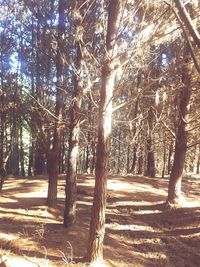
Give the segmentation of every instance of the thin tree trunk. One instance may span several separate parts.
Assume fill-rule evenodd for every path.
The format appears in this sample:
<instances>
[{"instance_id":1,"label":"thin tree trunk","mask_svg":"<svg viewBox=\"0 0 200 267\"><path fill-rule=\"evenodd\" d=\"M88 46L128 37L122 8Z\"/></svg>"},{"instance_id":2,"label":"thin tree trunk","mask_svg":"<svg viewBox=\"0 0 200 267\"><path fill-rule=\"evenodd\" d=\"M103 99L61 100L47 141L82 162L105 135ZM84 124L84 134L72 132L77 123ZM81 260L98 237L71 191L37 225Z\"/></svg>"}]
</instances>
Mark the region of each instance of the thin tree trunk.
<instances>
[{"instance_id":1,"label":"thin tree trunk","mask_svg":"<svg viewBox=\"0 0 200 267\"><path fill-rule=\"evenodd\" d=\"M126 172L129 173L129 169L130 159L130 147L128 144L127 149L127 155L126 168Z\"/></svg>"},{"instance_id":2,"label":"thin tree trunk","mask_svg":"<svg viewBox=\"0 0 200 267\"><path fill-rule=\"evenodd\" d=\"M4 72L3 59L3 55L1 51L1 53L1 85L1 89L3 93L0 96L0 101L2 105L2 109L0 113L0 174L2 177L4 172L3 169L4 149L4 134L5 120L4 103Z\"/></svg>"},{"instance_id":3,"label":"thin tree trunk","mask_svg":"<svg viewBox=\"0 0 200 267\"><path fill-rule=\"evenodd\" d=\"M135 172L136 167L137 155L137 144L134 144L133 149L133 155L132 164L129 172L131 173ZM138 114L139 103L140 102L136 101L134 111L134 118L135 120ZM137 87L138 89L141 81L141 76L142 75L138 74L137 81ZM136 130L137 128L135 125L134 130L134 135L136 134Z\"/></svg>"},{"instance_id":4,"label":"thin tree trunk","mask_svg":"<svg viewBox=\"0 0 200 267\"><path fill-rule=\"evenodd\" d=\"M132 165L130 171L130 173L133 173L134 172L136 167L137 153L137 145L135 144L133 148L133 154Z\"/></svg>"},{"instance_id":5,"label":"thin tree trunk","mask_svg":"<svg viewBox=\"0 0 200 267\"><path fill-rule=\"evenodd\" d=\"M137 174L142 174L143 172L143 155L140 155L138 158L138 169Z\"/></svg>"},{"instance_id":6,"label":"thin tree trunk","mask_svg":"<svg viewBox=\"0 0 200 267\"><path fill-rule=\"evenodd\" d=\"M58 43L56 63L57 76L56 97L55 117L56 115L52 150L51 148L48 154L48 173L49 177L48 190L47 202L48 206L54 207L57 202L57 184L58 176L59 160L60 148L62 132L63 122L64 94L63 88L64 84L64 41L65 25L64 14L64 10L65 0L59 0L58 7L58 12L59 16L58 21Z\"/></svg>"},{"instance_id":7,"label":"thin tree trunk","mask_svg":"<svg viewBox=\"0 0 200 267\"><path fill-rule=\"evenodd\" d=\"M95 182L94 197L93 201L92 214L90 224L89 238L87 254L87 260L90 262L101 262L103 259L103 243L105 232L105 216L106 202L107 180L107 168L109 153L109 147L111 131L112 105L112 101L115 79L116 71L114 58L116 54L115 46L115 42L117 35L118 29L120 22L120 17L122 9L122 1L118 0L111 0L109 4L108 11L108 19L107 28L106 45L108 57L105 56L104 64L102 68L102 82L100 92L99 117L98 118L98 139L96 155Z\"/></svg>"},{"instance_id":8,"label":"thin tree trunk","mask_svg":"<svg viewBox=\"0 0 200 267\"><path fill-rule=\"evenodd\" d=\"M173 141L171 141L169 148L168 156L167 167L167 173L170 174L171 170L171 159L173 151Z\"/></svg>"},{"instance_id":9,"label":"thin tree trunk","mask_svg":"<svg viewBox=\"0 0 200 267\"><path fill-rule=\"evenodd\" d=\"M200 146L198 143L197 150L197 157L196 170L196 174L199 174L200 170Z\"/></svg>"},{"instance_id":10,"label":"thin tree trunk","mask_svg":"<svg viewBox=\"0 0 200 267\"><path fill-rule=\"evenodd\" d=\"M117 174L121 173L120 172L121 158L121 128L119 128L118 137L118 148L117 163Z\"/></svg>"},{"instance_id":11,"label":"thin tree trunk","mask_svg":"<svg viewBox=\"0 0 200 267\"><path fill-rule=\"evenodd\" d=\"M88 132L87 143L88 141L86 148L86 154L85 167L85 171L86 173L90 173L89 160L90 152L89 148L89 144L90 136Z\"/></svg>"},{"instance_id":12,"label":"thin tree trunk","mask_svg":"<svg viewBox=\"0 0 200 267\"><path fill-rule=\"evenodd\" d=\"M3 163L4 151L3 147L4 149L4 118L3 114L0 114L0 169L4 168L3 167Z\"/></svg>"},{"instance_id":13,"label":"thin tree trunk","mask_svg":"<svg viewBox=\"0 0 200 267\"><path fill-rule=\"evenodd\" d=\"M163 164L162 173L162 177L163 179L165 175L166 161L166 148L165 143L164 141L164 145L163 158Z\"/></svg>"},{"instance_id":14,"label":"thin tree trunk","mask_svg":"<svg viewBox=\"0 0 200 267\"><path fill-rule=\"evenodd\" d=\"M20 141L20 156L19 154L20 158L20 172L21 176L23 176L24 178L25 174L24 159L24 151L23 136L23 129L22 120L20 117L20 137L19 135Z\"/></svg>"},{"instance_id":15,"label":"thin tree trunk","mask_svg":"<svg viewBox=\"0 0 200 267\"><path fill-rule=\"evenodd\" d=\"M93 139L92 144L92 161L91 166L92 164L91 169L91 173L94 173L96 158L95 150L96 152L95 147L95 142Z\"/></svg>"},{"instance_id":16,"label":"thin tree trunk","mask_svg":"<svg viewBox=\"0 0 200 267\"><path fill-rule=\"evenodd\" d=\"M156 171L155 164L155 160L153 146L152 136L153 120L153 111L151 107L148 112L148 120L149 132L148 134L146 147L147 149L147 166L146 175L153 178L154 176L155 178Z\"/></svg>"}]
</instances>

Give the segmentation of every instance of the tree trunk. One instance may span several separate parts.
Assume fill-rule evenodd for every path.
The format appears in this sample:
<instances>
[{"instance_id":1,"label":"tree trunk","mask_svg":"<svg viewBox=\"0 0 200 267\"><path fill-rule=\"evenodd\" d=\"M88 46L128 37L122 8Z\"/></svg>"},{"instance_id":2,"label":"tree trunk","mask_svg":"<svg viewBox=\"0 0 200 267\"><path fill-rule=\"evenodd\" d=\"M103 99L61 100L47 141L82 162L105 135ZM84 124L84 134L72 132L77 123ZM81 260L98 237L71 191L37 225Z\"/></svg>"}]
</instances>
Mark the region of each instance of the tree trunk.
<instances>
[{"instance_id":1,"label":"tree trunk","mask_svg":"<svg viewBox=\"0 0 200 267\"><path fill-rule=\"evenodd\" d=\"M174 159L170 177L168 189L168 195L167 202L173 205L177 205L181 204L181 200L182 194L181 190L182 178L187 147L187 132L186 127L189 110L189 104L191 92L191 77L192 75L189 62L188 50L186 46L184 55L185 60L184 64L182 68L182 81L184 85L180 92L179 116L178 126L175 147Z\"/></svg>"},{"instance_id":2,"label":"tree trunk","mask_svg":"<svg viewBox=\"0 0 200 267\"><path fill-rule=\"evenodd\" d=\"M86 147L86 153L85 168L85 172L89 174L90 172L89 158L90 156L89 143L90 137L88 132L87 143L88 141L88 143Z\"/></svg>"},{"instance_id":3,"label":"tree trunk","mask_svg":"<svg viewBox=\"0 0 200 267\"><path fill-rule=\"evenodd\" d=\"M155 162L153 146L152 136L153 122L153 116L154 116L152 108L150 108L148 112L148 128L149 126L147 141L146 145L147 151L147 164L146 175L153 178L153 176L154 178L156 173Z\"/></svg>"},{"instance_id":4,"label":"tree trunk","mask_svg":"<svg viewBox=\"0 0 200 267\"><path fill-rule=\"evenodd\" d=\"M1 193L3 185L6 175L6 170L4 164L4 148L3 150L4 146L4 116L3 111L0 115L0 193Z\"/></svg>"},{"instance_id":5,"label":"tree trunk","mask_svg":"<svg viewBox=\"0 0 200 267\"><path fill-rule=\"evenodd\" d=\"M135 143L133 147L133 153L132 164L129 172L132 173L134 173L136 168L137 154L137 144ZM138 99L135 104L134 113L134 118L132 119L136 119L138 114L139 104ZM141 81L141 76L142 75L138 74L137 79L137 87L138 89ZM134 131L133 129L134 136L135 136L137 128L137 126L134 126Z\"/></svg>"},{"instance_id":6,"label":"tree trunk","mask_svg":"<svg viewBox=\"0 0 200 267\"><path fill-rule=\"evenodd\" d=\"M3 114L0 114L0 169L4 168L3 167L3 163L4 151L3 147L4 149L4 118Z\"/></svg>"},{"instance_id":7,"label":"tree trunk","mask_svg":"<svg viewBox=\"0 0 200 267\"><path fill-rule=\"evenodd\" d=\"M29 155L28 170L28 176L34 176L35 174L34 168L35 164L34 162L35 156L34 158L35 144L35 138L33 138L33 131L31 131L30 142L29 151Z\"/></svg>"},{"instance_id":8,"label":"tree trunk","mask_svg":"<svg viewBox=\"0 0 200 267\"><path fill-rule=\"evenodd\" d=\"M197 155L196 169L196 174L199 174L200 170L200 146L198 143L197 149L197 153L196 151Z\"/></svg>"},{"instance_id":9,"label":"tree trunk","mask_svg":"<svg viewBox=\"0 0 200 267\"><path fill-rule=\"evenodd\" d=\"M118 146L117 161L117 174L119 174L121 170L120 168L121 166L120 167L121 163L121 128L119 128L118 135Z\"/></svg>"},{"instance_id":10,"label":"tree trunk","mask_svg":"<svg viewBox=\"0 0 200 267\"><path fill-rule=\"evenodd\" d=\"M130 147L128 144L127 149L127 154L126 167L126 172L129 173L129 169L130 159Z\"/></svg>"},{"instance_id":11,"label":"tree trunk","mask_svg":"<svg viewBox=\"0 0 200 267\"><path fill-rule=\"evenodd\" d=\"M168 156L167 169L167 173L170 174L171 170L171 159L173 151L173 141L171 141L169 148Z\"/></svg>"},{"instance_id":12,"label":"tree trunk","mask_svg":"<svg viewBox=\"0 0 200 267\"><path fill-rule=\"evenodd\" d=\"M135 143L133 149L133 154L132 165L130 171L130 173L134 173L135 171L136 166L137 154L137 146Z\"/></svg>"},{"instance_id":13,"label":"tree trunk","mask_svg":"<svg viewBox=\"0 0 200 267\"><path fill-rule=\"evenodd\" d=\"M80 120L80 112L82 100L82 81L80 80L81 64L82 56L80 44L78 41L77 46L77 74L74 75L74 92L73 105L71 109L70 124L70 129L69 142L68 140L69 146L67 164L66 190L65 210L64 213L64 226L68 227L75 222L76 212L76 203L77 181L77 159L79 147Z\"/></svg>"},{"instance_id":14,"label":"tree trunk","mask_svg":"<svg viewBox=\"0 0 200 267\"><path fill-rule=\"evenodd\" d=\"M163 179L165 175L166 161L166 148L165 143L164 141L164 145L163 158L163 164L162 173L162 177Z\"/></svg>"},{"instance_id":15,"label":"tree trunk","mask_svg":"<svg viewBox=\"0 0 200 267\"><path fill-rule=\"evenodd\" d=\"M24 151L23 136L23 128L22 119L20 116L20 137L19 135L20 141L20 156L19 154L20 162L20 175L24 177L25 175L24 159Z\"/></svg>"},{"instance_id":16,"label":"tree trunk","mask_svg":"<svg viewBox=\"0 0 200 267\"><path fill-rule=\"evenodd\" d=\"M180 17L182 21L185 25L187 29L192 37L194 41L198 47L199 49L200 47L200 35L198 31L198 28L196 28L189 13L188 12L184 4L184 1L180 0L174 0L176 6L179 12ZM197 4L196 7L197 9Z\"/></svg>"},{"instance_id":17,"label":"tree trunk","mask_svg":"<svg viewBox=\"0 0 200 267\"><path fill-rule=\"evenodd\" d=\"M56 61L57 79L56 94L56 98L55 117L56 115L52 150L51 148L48 154L48 173L49 177L48 190L47 202L48 206L53 207L56 205L57 199L57 182L58 178L59 158L61 141L63 122L63 113L64 99L63 101L64 95L64 87L63 89L64 83L64 53L65 55L64 46L64 39L65 27L64 12L65 0L59 0L58 7L58 12L59 16L58 21L58 44Z\"/></svg>"},{"instance_id":18,"label":"tree trunk","mask_svg":"<svg viewBox=\"0 0 200 267\"><path fill-rule=\"evenodd\" d=\"M92 158L91 169L91 173L94 173L96 158L96 154L95 153L96 149L95 151L96 147L95 146L95 142L93 139L92 144Z\"/></svg>"},{"instance_id":19,"label":"tree trunk","mask_svg":"<svg viewBox=\"0 0 200 267\"><path fill-rule=\"evenodd\" d=\"M44 143L45 140L43 138L39 132L38 135L36 138L35 148L34 155L34 174L37 175L42 175L46 173L46 147Z\"/></svg>"},{"instance_id":20,"label":"tree trunk","mask_svg":"<svg viewBox=\"0 0 200 267\"><path fill-rule=\"evenodd\" d=\"M106 42L107 53L108 53L105 57L104 64L102 68L102 82L100 92L99 117L98 120L98 139L96 155L95 182L94 197L93 201L92 214L90 224L89 238L87 254L87 260L90 262L101 262L103 259L103 243L105 232L105 218L106 202L107 180L107 168L109 153L109 146L111 131L112 105L112 101L114 86L116 71L116 63L114 59L116 55L116 47L115 47L118 29L120 22L120 18L122 7L122 1L118 0L111 0L109 4L108 11L108 18Z\"/></svg>"},{"instance_id":21,"label":"tree trunk","mask_svg":"<svg viewBox=\"0 0 200 267\"><path fill-rule=\"evenodd\" d=\"M142 174L143 172L143 155L140 155L138 158L138 169L137 174Z\"/></svg>"}]
</instances>

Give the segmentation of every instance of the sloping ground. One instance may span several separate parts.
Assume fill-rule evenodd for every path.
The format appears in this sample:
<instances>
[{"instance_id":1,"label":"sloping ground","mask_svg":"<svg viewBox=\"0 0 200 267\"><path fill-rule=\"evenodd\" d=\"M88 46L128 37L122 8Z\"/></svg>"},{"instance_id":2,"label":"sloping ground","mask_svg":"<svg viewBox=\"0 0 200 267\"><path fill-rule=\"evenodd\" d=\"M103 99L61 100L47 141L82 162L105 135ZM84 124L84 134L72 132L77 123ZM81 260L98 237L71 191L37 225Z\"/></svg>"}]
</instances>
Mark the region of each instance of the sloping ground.
<instances>
[{"instance_id":1,"label":"sloping ground","mask_svg":"<svg viewBox=\"0 0 200 267\"><path fill-rule=\"evenodd\" d=\"M107 266L125 267L146 266L193 267L200 266L200 178L185 178L183 185L184 192L187 197L183 207L176 210L165 210L161 203L166 200L167 188L167 179L129 176L113 176L108 178L108 203L106 224L105 255ZM79 175L77 222L74 226L66 230L62 224L62 218L64 202L64 174L59 181L59 200L56 209L46 207L47 177L38 177L22 179L12 178L7 179L0 201L0 253L5 264L0 264L0 266L17 267L42 266L71 266L70 261L75 261L85 255L86 250L94 181L94 177L87 175ZM82 263L77 263L72 266L87 266Z\"/></svg>"}]
</instances>

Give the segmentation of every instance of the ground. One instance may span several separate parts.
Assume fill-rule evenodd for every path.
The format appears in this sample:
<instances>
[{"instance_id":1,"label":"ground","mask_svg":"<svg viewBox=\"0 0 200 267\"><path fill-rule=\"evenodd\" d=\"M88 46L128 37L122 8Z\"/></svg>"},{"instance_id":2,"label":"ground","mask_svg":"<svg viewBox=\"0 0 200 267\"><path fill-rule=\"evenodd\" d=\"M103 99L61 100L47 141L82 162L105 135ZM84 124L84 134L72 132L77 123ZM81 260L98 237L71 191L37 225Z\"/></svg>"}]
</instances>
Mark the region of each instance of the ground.
<instances>
[{"instance_id":1,"label":"ground","mask_svg":"<svg viewBox=\"0 0 200 267\"><path fill-rule=\"evenodd\" d=\"M117 267L157 266L164 267L193 267L200 266L200 177L184 177L183 188L186 201L183 203L184 207L177 209L165 209L162 204L166 199L168 182L166 178L152 178L128 175L130 176L108 176L108 199L106 223L106 233L104 251L106 266ZM53 209L46 207L47 177L17 178L11 177L6 180L0 200L0 261L6 261L0 267L23 267L39 266L43 267L60 266L88 266L84 263L76 263L86 252L94 182L94 177L90 175L79 175L78 184L78 197L77 220L75 225L67 229L63 227L62 220L64 201L64 192L65 176L61 175L59 181L59 198L57 207Z\"/></svg>"}]
</instances>

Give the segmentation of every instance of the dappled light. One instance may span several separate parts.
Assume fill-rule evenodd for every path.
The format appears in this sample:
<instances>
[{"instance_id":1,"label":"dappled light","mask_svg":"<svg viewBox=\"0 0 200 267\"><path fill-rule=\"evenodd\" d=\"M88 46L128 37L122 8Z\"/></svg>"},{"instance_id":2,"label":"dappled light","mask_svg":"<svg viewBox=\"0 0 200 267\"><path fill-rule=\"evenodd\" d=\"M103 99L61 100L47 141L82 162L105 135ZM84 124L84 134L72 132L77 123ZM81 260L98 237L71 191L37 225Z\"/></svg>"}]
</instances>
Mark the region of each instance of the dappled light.
<instances>
[{"instance_id":1,"label":"dappled light","mask_svg":"<svg viewBox=\"0 0 200 267\"><path fill-rule=\"evenodd\" d=\"M0 267L162 267L196 267L200 265L200 96L200 0L149 1L115 0L94 0L58 1L38 0L30 1L0 0Z\"/></svg>"},{"instance_id":2,"label":"dappled light","mask_svg":"<svg viewBox=\"0 0 200 267\"><path fill-rule=\"evenodd\" d=\"M191 178L192 183L185 180L183 190L193 192L187 200L190 205L183 208L169 210L163 205L165 198L167 183L166 179L157 181L162 184L161 189L157 188L156 182L149 182L149 177L125 176L109 176L108 202L106 224L105 257L105 266L121 266L119 267L133 266L133 262L138 266L148 266L156 262L157 266L170 266L173 264L178 267L182 260L182 249L187 250L187 254L184 257L184 262L191 262L191 256L195 264L199 258L198 251L200 236L200 205L199 194L195 190L200 181ZM93 192L91 185L94 177L90 175L80 175L78 181L79 181L78 192L77 220L74 226L69 229L64 229L62 223L62 213L64 209L64 192L63 187L65 182L61 175L59 182L59 200L56 208L47 208L43 196L46 186L46 177L34 180L34 183L29 184L29 179L15 179L11 178L6 181L5 188L1 197L0 212L1 212L0 225L0 234L1 250L2 256L5 250L10 263L31 261L34 264L41 264L43 267L48 261L49 266L65 266L63 255L69 258L71 254L74 262L79 261L79 257L84 255L86 247L85 245L89 223L89 215L91 211L91 203ZM17 193L21 182L25 185L23 193ZM115 185L120 186L122 190L116 190ZM176 249L176 255L173 254L172 249ZM81 266L79 262L74 265ZM189 249L190 244L194 245ZM177 261L177 266L173 261ZM156 184L156 188L152 185Z\"/></svg>"}]
</instances>

